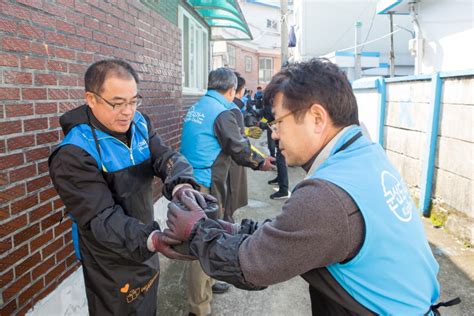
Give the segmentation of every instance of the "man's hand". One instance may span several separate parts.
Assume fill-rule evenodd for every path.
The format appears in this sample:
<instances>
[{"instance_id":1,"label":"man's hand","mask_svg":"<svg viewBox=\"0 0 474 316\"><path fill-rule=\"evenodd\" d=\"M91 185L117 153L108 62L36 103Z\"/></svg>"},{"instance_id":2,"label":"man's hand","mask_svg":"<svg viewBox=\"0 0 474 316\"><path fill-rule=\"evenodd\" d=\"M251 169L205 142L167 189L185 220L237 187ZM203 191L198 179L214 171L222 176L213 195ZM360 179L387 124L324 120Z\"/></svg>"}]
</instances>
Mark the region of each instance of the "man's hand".
<instances>
[{"instance_id":1,"label":"man's hand","mask_svg":"<svg viewBox=\"0 0 474 316\"><path fill-rule=\"evenodd\" d=\"M182 184L180 188L173 194L173 201L179 201L183 202L184 197L187 197L196 202L203 209L207 207L207 203L206 200L208 200L212 202L217 202L217 199L211 195L210 194L202 193L196 190L189 184Z\"/></svg>"},{"instance_id":2,"label":"man's hand","mask_svg":"<svg viewBox=\"0 0 474 316\"><path fill-rule=\"evenodd\" d=\"M188 241L194 226L198 221L202 219L207 217L202 207L193 200L185 195L181 201L188 210L183 209L173 202L169 203L167 217L168 217L167 224L169 229L164 231L167 236L175 240Z\"/></svg>"},{"instance_id":3,"label":"man's hand","mask_svg":"<svg viewBox=\"0 0 474 316\"><path fill-rule=\"evenodd\" d=\"M167 236L161 231L155 230L149 236L147 240L147 247L149 251L154 252L159 252L171 259L186 260L195 260L195 258L191 256L183 255L173 250L170 246L182 244L181 240L177 240Z\"/></svg>"},{"instance_id":4,"label":"man's hand","mask_svg":"<svg viewBox=\"0 0 474 316\"><path fill-rule=\"evenodd\" d=\"M276 166L271 162L275 162L277 160L273 157L271 156L267 156L264 161L260 166L260 170L262 171L266 171L275 170L276 168Z\"/></svg>"}]
</instances>

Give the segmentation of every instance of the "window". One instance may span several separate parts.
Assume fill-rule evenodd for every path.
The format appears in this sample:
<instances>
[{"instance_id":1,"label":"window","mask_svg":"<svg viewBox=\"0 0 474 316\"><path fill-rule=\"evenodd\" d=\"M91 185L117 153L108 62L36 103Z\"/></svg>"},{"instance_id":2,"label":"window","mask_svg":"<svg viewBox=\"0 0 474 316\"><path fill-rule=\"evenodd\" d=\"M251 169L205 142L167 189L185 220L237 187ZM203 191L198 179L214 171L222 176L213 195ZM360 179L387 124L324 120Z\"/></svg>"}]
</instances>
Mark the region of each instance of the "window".
<instances>
[{"instance_id":1,"label":"window","mask_svg":"<svg viewBox=\"0 0 474 316\"><path fill-rule=\"evenodd\" d=\"M208 72L208 30L196 20L185 10L181 7L179 7L179 27L182 32L182 66L183 76L182 80L183 86L183 91L194 92L200 92L206 89Z\"/></svg>"},{"instance_id":2,"label":"window","mask_svg":"<svg viewBox=\"0 0 474 316\"><path fill-rule=\"evenodd\" d=\"M260 58L259 61L259 82L262 83L269 83L273 75L273 58Z\"/></svg>"},{"instance_id":3,"label":"window","mask_svg":"<svg viewBox=\"0 0 474 316\"><path fill-rule=\"evenodd\" d=\"M228 45L227 44L228 58L228 67L231 68L235 69L236 63L236 49L234 46Z\"/></svg>"},{"instance_id":4,"label":"window","mask_svg":"<svg viewBox=\"0 0 474 316\"><path fill-rule=\"evenodd\" d=\"M268 19L265 21L267 21L266 23L266 27L273 30L277 30L278 28L278 22L275 20Z\"/></svg>"},{"instance_id":5,"label":"window","mask_svg":"<svg viewBox=\"0 0 474 316\"><path fill-rule=\"evenodd\" d=\"M250 56L245 56L245 72L251 72L252 70L252 57Z\"/></svg>"}]
</instances>

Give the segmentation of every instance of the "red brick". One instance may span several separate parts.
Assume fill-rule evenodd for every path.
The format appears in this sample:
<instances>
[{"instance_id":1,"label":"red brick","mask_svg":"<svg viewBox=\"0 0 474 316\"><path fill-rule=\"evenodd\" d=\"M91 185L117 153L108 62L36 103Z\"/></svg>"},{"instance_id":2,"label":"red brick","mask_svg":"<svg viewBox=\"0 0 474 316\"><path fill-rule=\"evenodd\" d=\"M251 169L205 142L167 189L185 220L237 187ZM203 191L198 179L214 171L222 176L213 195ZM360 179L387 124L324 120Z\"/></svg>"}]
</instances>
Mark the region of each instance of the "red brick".
<instances>
[{"instance_id":1,"label":"red brick","mask_svg":"<svg viewBox=\"0 0 474 316\"><path fill-rule=\"evenodd\" d=\"M2 189L2 191L0 191L0 203L6 203L6 202L14 200L20 197L25 195L25 187L24 183L21 183L21 184L11 187L7 189Z\"/></svg>"},{"instance_id":2,"label":"red brick","mask_svg":"<svg viewBox=\"0 0 474 316\"><path fill-rule=\"evenodd\" d=\"M6 116L9 117L17 117L22 116L33 115L33 105L31 104L13 104L11 105L5 105Z\"/></svg>"},{"instance_id":3,"label":"red brick","mask_svg":"<svg viewBox=\"0 0 474 316\"><path fill-rule=\"evenodd\" d=\"M17 26L16 22L10 20L0 19L0 31L1 31L9 33L15 33L17 28Z\"/></svg>"},{"instance_id":4,"label":"red brick","mask_svg":"<svg viewBox=\"0 0 474 316\"><path fill-rule=\"evenodd\" d=\"M21 121L9 121L5 122L2 122L0 125L0 135L5 135L17 133L22 132ZM0 164L1 166L1 161Z\"/></svg>"},{"instance_id":5,"label":"red brick","mask_svg":"<svg viewBox=\"0 0 474 316\"><path fill-rule=\"evenodd\" d=\"M17 56L5 53L0 53L0 66L6 66L17 67L18 65L18 58Z\"/></svg>"},{"instance_id":6,"label":"red brick","mask_svg":"<svg viewBox=\"0 0 474 316\"><path fill-rule=\"evenodd\" d=\"M15 269L15 274L16 278L17 278L33 268L34 267L38 265L41 261L41 255L39 251L34 254L30 256L21 263L16 266Z\"/></svg>"},{"instance_id":7,"label":"red brick","mask_svg":"<svg viewBox=\"0 0 474 316\"><path fill-rule=\"evenodd\" d=\"M77 60L88 63L89 64L93 62L93 54L85 53L77 53Z\"/></svg>"},{"instance_id":8,"label":"red brick","mask_svg":"<svg viewBox=\"0 0 474 316\"><path fill-rule=\"evenodd\" d=\"M0 12L7 15L11 16L16 17L22 20L27 20L30 18L30 14L29 10L21 6L19 6L15 4L2 1L1 3L0 1Z\"/></svg>"},{"instance_id":9,"label":"red brick","mask_svg":"<svg viewBox=\"0 0 474 316\"><path fill-rule=\"evenodd\" d=\"M75 6L76 11L80 12L89 16L91 15L91 9L89 5L81 2L75 1L74 8Z\"/></svg>"},{"instance_id":10,"label":"red brick","mask_svg":"<svg viewBox=\"0 0 474 316\"><path fill-rule=\"evenodd\" d=\"M65 262L61 262L63 263L58 264L55 268L48 273L46 274L45 279L46 284L48 284L55 280L57 280L66 269L66 265Z\"/></svg>"},{"instance_id":11,"label":"red brick","mask_svg":"<svg viewBox=\"0 0 474 316\"><path fill-rule=\"evenodd\" d=\"M25 214L24 214L0 225L0 235L2 236L6 236L11 233L15 231L24 227L27 223L27 218Z\"/></svg>"},{"instance_id":12,"label":"red brick","mask_svg":"<svg viewBox=\"0 0 474 316\"><path fill-rule=\"evenodd\" d=\"M2 255L8 251L11 250L13 245L12 242L12 241L10 237L5 239L1 241L0 242L0 255ZM4 287L2 286L0 286L0 287Z\"/></svg>"},{"instance_id":13,"label":"red brick","mask_svg":"<svg viewBox=\"0 0 474 316\"><path fill-rule=\"evenodd\" d=\"M37 281L32 285L25 290L24 291L19 297L19 302L20 306L27 302L28 301L36 295L44 286L44 280L42 277L41 279ZM22 310L26 312L31 308L31 301L28 305L21 310L20 311L18 315L22 314Z\"/></svg>"},{"instance_id":14,"label":"red brick","mask_svg":"<svg viewBox=\"0 0 474 316\"><path fill-rule=\"evenodd\" d=\"M58 58L73 60L75 60L75 51L67 49L61 48L56 48L55 52L55 56Z\"/></svg>"},{"instance_id":15,"label":"red brick","mask_svg":"<svg viewBox=\"0 0 474 316\"><path fill-rule=\"evenodd\" d=\"M36 141L38 145L42 145L42 144L58 142L59 140L59 134L57 130L43 133L36 134Z\"/></svg>"},{"instance_id":16,"label":"red brick","mask_svg":"<svg viewBox=\"0 0 474 316\"><path fill-rule=\"evenodd\" d=\"M84 16L74 11L68 11L70 10L66 11L66 17L67 21L77 26L78 25L84 25ZM65 6L69 7L73 6L73 2L75 1L71 0L67 0L72 2L72 4L67 5ZM60 4L59 1L58 4Z\"/></svg>"},{"instance_id":17,"label":"red brick","mask_svg":"<svg viewBox=\"0 0 474 316\"><path fill-rule=\"evenodd\" d=\"M60 126L60 122L59 117L55 116L56 117L49 117L48 119L50 128L52 129L55 128L59 128Z\"/></svg>"},{"instance_id":18,"label":"red brick","mask_svg":"<svg viewBox=\"0 0 474 316\"><path fill-rule=\"evenodd\" d=\"M16 88L6 88L0 87L0 100L19 100L20 98L20 89Z\"/></svg>"},{"instance_id":19,"label":"red brick","mask_svg":"<svg viewBox=\"0 0 474 316\"><path fill-rule=\"evenodd\" d=\"M34 146L35 144L35 140L34 135L27 135L23 136L15 137L7 139L7 146L9 151L12 151L18 149Z\"/></svg>"},{"instance_id":20,"label":"red brick","mask_svg":"<svg viewBox=\"0 0 474 316\"><path fill-rule=\"evenodd\" d=\"M31 48L30 49L32 53L39 55L43 55L47 56L54 55L54 48L45 43L36 43L32 42L31 44Z\"/></svg>"},{"instance_id":21,"label":"red brick","mask_svg":"<svg viewBox=\"0 0 474 316\"><path fill-rule=\"evenodd\" d=\"M57 30L62 32L75 34L76 29L74 25L63 21L57 20L56 25Z\"/></svg>"},{"instance_id":22,"label":"red brick","mask_svg":"<svg viewBox=\"0 0 474 316\"><path fill-rule=\"evenodd\" d=\"M0 220L2 220L2 221L8 218L9 218L10 214L10 210L9 212L10 207L11 206L8 205L0 207ZM1 236L5 236L3 235L1 235L0 233ZM1 228L0 231L1 233Z\"/></svg>"},{"instance_id":23,"label":"red brick","mask_svg":"<svg viewBox=\"0 0 474 316\"><path fill-rule=\"evenodd\" d=\"M35 76L35 84L38 85L57 85L57 78L55 74L42 74L36 73Z\"/></svg>"},{"instance_id":24,"label":"red brick","mask_svg":"<svg viewBox=\"0 0 474 316\"><path fill-rule=\"evenodd\" d=\"M50 89L49 87L48 92L48 99L50 100L54 100L69 99L68 94L68 90L66 89Z\"/></svg>"},{"instance_id":25,"label":"red brick","mask_svg":"<svg viewBox=\"0 0 474 316\"><path fill-rule=\"evenodd\" d=\"M29 222L32 223L38 220L39 219L43 218L47 215L51 213L52 209L52 204L50 203L45 203L47 204L38 207L30 211L29 212Z\"/></svg>"},{"instance_id":26,"label":"red brick","mask_svg":"<svg viewBox=\"0 0 474 316\"><path fill-rule=\"evenodd\" d=\"M60 262L64 261L67 257L74 253L74 247L72 243L71 243L67 245L62 249L56 253L56 262Z\"/></svg>"},{"instance_id":27,"label":"red brick","mask_svg":"<svg viewBox=\"0 0 474 316\"><path fill-rule=\"evenodd\" d=\"M42 7L42 1L40 0L16 0L20 3L24 5L39 9L43 8Z\"/></svg>"},{"instance_id":28,"label":"red brick","mask_svg":"<svg viewBox=\"0 0 474 316\"><path fill-rule=\"evenodd\" d=\"M78 79L77 75L73 74L69 74L71 75L59 75L58 77L59 81L59 85L66 86L77 86L78 84Z\"/></svg>"},{"instance_id":29,"label":"red brick","mask_svg":"<svg viewBox=\"0 0 474 316\"><path fill-rule=\"evenodd\" d=\"M66 37L65 35L50 31L47 31L45 35L45 38L47 42L58 44L63 46L66 41Z\"/></svg>"},{"instance_id":30,"label":"red brick","mask_svg":"<svg viewBox=\"0 0 474 316\"><path fill-rule=\"evenodd\" d=\"M37 162L37 170L39 175L46 174L49 170L48 161L43 161L41 162Z\"/></svg>"},{"instance_id":31,"label":"red brick","mask_svg":"<svg viewBox=\"0 0 474 316\"><path fill-rule=\"evenodd\" d=\"M47 158L50 154L50 149L47 147L40 147L42 148L37 148L26 152L26 160L27 162L36 161Z\"/></svg>"},{"instance_id":32,"label":"red brick","mask_svg":"<svg viewBox=\"0 0 474 316\"><path fill-rule=\"evenodd\" d=\"M53 187L51 188L50 188L41 192L40 193L39 195L40 199L40 203L44 202L51 199L53 197L57 195L57 193L54 187Z\"/></svg>"},{"instance_id":33,"label":"red brick","mask_svg":"<svg viewBox=\"0 0 474 316\"><path fill-rule=\"evenodd\" d=\"M4 288L6 285L12 281L13 281L13 269L10 269L10 270L0 276L0 288Z\"/></svg>"},{"instance_id":34,"label":"red brick","mask_svg":"<svg viewBox=\"0 0 474 316\"><path fill-rule=\"evenodd\" d=\"M71 229L72 222L69 219L68 221L68 217L65 217L59 225L54 227L54 235L56 239L67 231Z\"/></svg>"},{"instance_id":35,"label":"red brick","mask_svg":"<svg viewBox=\"0 0 474 316\"><path fill-rule=\"evenodd\" d=\"M82 27L77 27L76 30L76 34L81 37L87 38L88 39L92 39L92 31L90 29Z\"/></svg>"},{"instance_id":36,"label":"red brick","mask_svg":"<svg viewBox=\"0 0 474 316\"><path fill-rule=\"evenodd\" d=\"M53 29L56 27L55 19L45 14L38 12L34 11L32 12L31 13L31 21L42 26Z\"/></svg>"},{"instance_id":37,"label":"red brick","mask_svg":"<svg viewBox=\"0 0 474 316\"><path fill-rule=\"evenodd\" d=\"M78 64L70 64L69 66L69 70L71 73L84 74L86 71L87 67L86 65Z\"/></svg>"},{"instance_id":38,"label":"red brick","mask_svg":"<svg viewBox=\"0 0 474 316\"><path fill-rule=\"evenodd\" d=\"M58 224L62 217L62 212L60 211L58 211L53 214L52 214L41 221L41 226L42 230L45 230L54 225Z\"/></svg>"},{"instance_id":39,"label":"red brick","mask_svg":"<svg viewBox=\"0 0 474 316\"><path fill-rule=\"evenodd\" d=\"M44 248L42 250L42 258L44 259L48 257L52 254L57 252L59 249L63 247L63 239L61 238L56 240Z\"/></svg>"},{"instance_id":40,"label":"red brick","mask_svg":"<svg viewBox=\"0 0 474 316\"><path fill-rule=\"evenodd\" d=\"M30 225L25 229L21 231L14 235L14 241L15 247L18 247L19 245L27 240L31 239L35 236L40 232L40 228L39 223L38 223L34 225ZM16 274L17 276L20 274Z\"/></svg>"},{"instance_id":41,"label":"red brick","mask_svg":"<svg viewBox=\"0 0 474 316\"><path fill-rule=\"evenodd\" d=\"M16 51L21 52L29 52L30 48L30 42L26 40L13 37L8 37L6 36L2 38L2 45L4 50Z\"/></svg>"},{"instance_id":42,"label":"red brick","mask_svg":"<svg viewBox=\"0 0 474 316\"><path fill-rule=\"evenodd\" d=\"M1 171L0 174L0 187L5 186L9 183L8 177L8 173L5 171ZM2 152L1 148L2 144L2 141L0 141L0 152ZM4 141L3 142L4 144Z\"/></svg>"},{"instance_id":43,"label":"red brick","mask_svg":"<svg viewBox=\"0 0 474 316\"><path fill-rule=\"evenodd\" d=\"M39 265L33 269L32 273L32 277L33 279L37 279L38 278L44 274L53 267L54 267L55 263L55 257L53 256L46 260L45 260Z\"/></svg>"},{"instance_id":44,"label":"red brick","mask_svg":"<svg viewBox=\"0 0 474 316\"><path fill-rule=\"evenodd\" d=\"M29 38L37 40L43 40L44 38L44 33L39 27L28 25L30 24L19 24L18 29L19 35L22 35Z\"/></svg>"},{"instance_id":45,"label":"red brick","mask_svg":"<svg viewBox=\"0 0 474 316\"><path fill-rule=\"evenodd\" d=\"M48 122L47 118L36 118L34 119L24 120L24 128L25 132L29 131L47 129L48 127Z\"/></svg>"},{"instance_id":46,"label":"red brick","mask_svg":"<svg viewBox=\"0 0 474 316\"><path fill-rule=\"evenodd\" d=\"M42 88L22 88L22 98L25 100L44 100L47 98L46 89Z\"/></svg>"},{"instance_id":47,"label":"red brick","mask_svg":"<svg viewBox=\"0 0 474 316\"><path fill-rule=\"evenodd\" d=\"M53 201L53 208L56 209L62 208L64 205L61 199L57 198L59 199Z\"/></svg>"},{"instance_id":48,"label":"red brick","mask_svg":"<svg viewBox=\"0 0 474 316\"><path fill-rule=\"evenodd\" d=\"M6 288L4 289L3 294L4 299L7 300L15 296L26 286L31 282L31 278L30 274L27 274L22 277L18 279L12 284Z\"/></svg>"},{"instance_id":49,"label":"red brick","mask_svg":"<svg viewBox=\"0 0 474 316\"><path fill-rule=\"evenodd\" d=\"M45 69L45 59L41 58L32 57L28 56L23 56L21 59L21 66L22 68L35 69Z\"/></svg>"},{"instance_id":50,"label":"red brick","mask_svg":"<svg viewBox=\"0 0 474 316\"><path fill-rule=\"evenodd\" d=\"M33 207L34 206L38 203L38 196L39 195L35 194L34 195L24 198L18 201L11 204L11 213L14 214L18 213Z\"/></svg>"},{"instance_id":51,"label":"red brick","mask_svg":"<svg viewBox=\"0 0 474 316\"><path fill-rule=\"evenodd\" d=\"M84 90L82 89L70 89L69 92L69 97L70 99L74 99L83 100L84 96Z\"/></svg>"},{"instance_id":52,"label":"red brick","mask_svg":"<svg viewBox=\"0 0 474 316\"><path fill-rule=\"evenodd\" d=\"M36 103L35 106L35 114L56 114L57 112L57 103Z\"/></svg>"},{"instance_id":53,"label":"red brick","mask_svg":"<svg viewBox=\"0 0 474 316\"><path fill-rule=\"evenodd\" d=\"M49 175L44 175L44 176L31 180L27 182L27 189L28 193L35 191L47 186L51 185L51 183ZM47 165L47 162L44 163Z\"/></svg>"},{"instance_id":54,"label":"red brick","mask_svg":"<svg viewBox=\"0 0 474 316\"><path fill-rule=\"evenodd\" d=\"M21 247L16 249L11 253L5 257L1 259L0 260L0 273L7 270L28 255L28 247L29 246L25 245Z\"/></svg>"},{"instance_id":55,"label":"red brick","mask_svg":"<svg viewBox=\"0 0 474 316\"><path fill-rule=\"evenodd\" d=\"M97 43L89 42L89 41L85 43L85 50L88 51L96 52L96 53L100 52L101 48L101 45Z\"/></svg>"},{"instance_id":56,"label":"red brick","mask_svg":"<svg viewBox=\"0 0 474 316\"><path fill-rule=\"evenodd\" d=\"M3 306L2 307L0 310L0 315L13 315L16 310L18 309L17 300L12 300L11 302Z\"/></svg>"},{"instance_id":57,"label":"red brick","mask_svg":"<svg viewBox=\"0 0 474 316\"><path fill-rule=\"evenodd\" d=\"M10 182L12 183L17 182L36 175L36 168L34 164L32 165L26 166L14 169L10 171L9 170Z\"/></svg>"},{"instance_id":58,"label":"red brick","mask_svg":"<svg viewBox=\"0 0 474 316\"><path fill-rule=\"evenodd\" d=\"M60 17L64 16L65 7L56 5L51 3L45 2L43 5L43 10L49 13L54 16Z\"/></svg>"},{"instance_id":59,"label":"red brick","mask_svg":"<svg viewBox=\"0 0 474 316\"><path fill-rule=\"evenodd\" d=\"M4 79L5 83L10 84L32 84L32 73L24 72L9 71L5 71L4 74Z\"/></svg>"},{"instance_id":60,"label":"red brick","mask_svg":"<svg viewBox=\"0 0 474 316\"><path fill-rule=\"evenodd\" d=\"M63 72L67 72L67 63L58 61L50 60L48 60L47 64L47 68L50 70Z\"/></svg>"},{"instance_id":61,"label":"red brick","mask_svg":"<svg viewBox=\"0 0 474 316\"><path fill-rule=\"evenodd\" d=\"M7 169L13 167L21 166L24 162L24 157L23 153L16 153L18 154L13 154L5 156L4 155L0 161L0 170L3 169Z\"/></svg>"},{"instance_id":62,"label":"red brick","mask_svg":"<svg viewBox=\"0 0 474 316\"><path fill-rule=\"evenodd\" d=\"M77 50L84 50L85 44L84 40L81 38L73 36L68 36L65 43L66 46L73 48Z\"/></svg>"}]
</instances>

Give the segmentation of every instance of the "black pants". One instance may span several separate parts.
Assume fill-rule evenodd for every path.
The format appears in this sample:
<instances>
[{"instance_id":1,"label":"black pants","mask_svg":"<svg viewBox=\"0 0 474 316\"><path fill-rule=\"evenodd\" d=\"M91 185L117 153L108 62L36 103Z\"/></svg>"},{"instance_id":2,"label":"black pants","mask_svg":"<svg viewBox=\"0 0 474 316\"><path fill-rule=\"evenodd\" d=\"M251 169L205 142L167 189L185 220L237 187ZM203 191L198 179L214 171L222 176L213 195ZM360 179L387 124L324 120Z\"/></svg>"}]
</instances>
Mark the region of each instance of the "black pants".
<instances>
[{"instance_id":1,"label":"black pants","mask_svg":"<svg viewBox=\"0 0 474 316\"><path fill-rule=\"evenodd\" d=\"M276 152L277 174L278 174L277 179L278 179L279 191L287 192L288 190L289 185L288 178L288 172L285 158L281 153L281 152L278 147L278 142L276 142L277 152Z\"/></svg>"},{"instance_id":2,"label":"black pants","mask_svg":"<svg viewBox=\"0 0 474 316\"><path fill-rule=\"evenodd\" d=\"M267 131L267 145L271 156L274 157L275 157L275 149L276 147L275 140L273 140L271 136L272 132L270 128L267 128L266 133Z\"/></svg>"}]
</instances>

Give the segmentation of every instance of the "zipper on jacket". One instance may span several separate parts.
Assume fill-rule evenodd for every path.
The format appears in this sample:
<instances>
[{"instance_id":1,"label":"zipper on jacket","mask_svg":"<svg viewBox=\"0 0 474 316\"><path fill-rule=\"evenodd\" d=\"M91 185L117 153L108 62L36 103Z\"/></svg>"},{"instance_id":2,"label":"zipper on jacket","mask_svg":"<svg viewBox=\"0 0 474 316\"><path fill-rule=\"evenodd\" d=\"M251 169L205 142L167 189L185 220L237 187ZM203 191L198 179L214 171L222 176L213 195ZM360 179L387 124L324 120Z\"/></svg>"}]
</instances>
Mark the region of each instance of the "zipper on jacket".
<instances>
[{"instance_id":1,"label":"zipper on jacket","mask_svg":"<svg viewBox=\"0 0 474 316\"><path fill-rule=\"evenodd\" d=\"M135 163L133 155L133 151L131 147L130 147L126 144L120 140L114 137L110 136L105 136L107 137L98 138L98 141L105 139L106 139L110 138L114 140L120 144L126 147L129 152L130 158L133 166ZM130 144L133 144L133 134L132 132Z\"/></svg>"}]
</instances>

